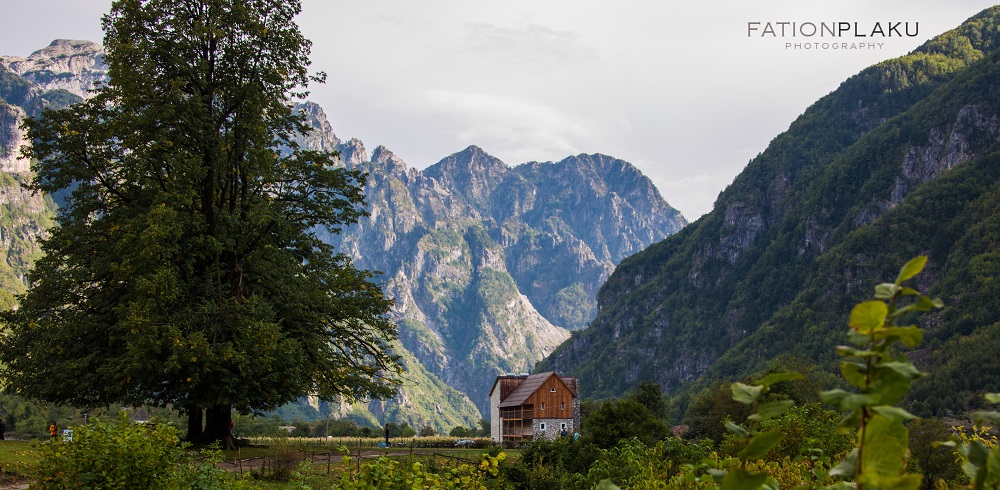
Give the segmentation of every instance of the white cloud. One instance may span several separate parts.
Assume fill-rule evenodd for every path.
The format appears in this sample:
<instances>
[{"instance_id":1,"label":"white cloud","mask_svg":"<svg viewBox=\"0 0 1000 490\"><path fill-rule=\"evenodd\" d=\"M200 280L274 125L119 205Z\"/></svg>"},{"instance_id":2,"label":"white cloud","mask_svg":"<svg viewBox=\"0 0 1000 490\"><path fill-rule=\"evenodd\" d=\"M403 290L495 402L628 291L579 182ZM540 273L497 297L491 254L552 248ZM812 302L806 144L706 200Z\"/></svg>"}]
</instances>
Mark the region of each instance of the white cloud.
<instances>
[{"instance_id":1,"label":"white cloud","mask_svg":"<svg viewBox=\"0 0 1000 490\"><path fill-rule=\"evenodd\" d=\"M374 2L303 0L303 15L298 19L305 35L313 41L313 68L330 73L328 85L314 88L312 98L324 106L339 137L360 137L369 148L383 143L412 166L423 167L474 143L512 165L531 160L558 160L570 154L600 152L634 162L658 185L665 198L692 219L709 210L717 195L747 163L811 103L865 66L902 54L993 4L991 0L812 0L724 0L682 3L646 0L612 3L600 0L507 0L503 2L470 2L466 0L381 0ZM880 50L860 52L791 52L773 39L747 38L747 21L832 21L920 21L920 38L895 39ZM6 3L4 13L10 21L0 33L0 54L26 55L58 38L100 39L100 16L109 9L110 0L35 0Z\"/></svg>"},{"instance_id":2,"label":"white cloud","mask_svg":"<svg viewBox=\"0 0 1000 490\"><path fill-rule=\"evenodd\" d=\"M509 96L486 93L473 93L432 90L422 94L421 103L427 111L436 113L436 120L446 119L450 120L447 124L455 128L453 137L464 145L476 145L502 156L508 164L513 165L531 160L546 160L559 159L579 152L577 141L593 137L595 123L561 111L553 107Z\"/></svg>"}]
</instances>

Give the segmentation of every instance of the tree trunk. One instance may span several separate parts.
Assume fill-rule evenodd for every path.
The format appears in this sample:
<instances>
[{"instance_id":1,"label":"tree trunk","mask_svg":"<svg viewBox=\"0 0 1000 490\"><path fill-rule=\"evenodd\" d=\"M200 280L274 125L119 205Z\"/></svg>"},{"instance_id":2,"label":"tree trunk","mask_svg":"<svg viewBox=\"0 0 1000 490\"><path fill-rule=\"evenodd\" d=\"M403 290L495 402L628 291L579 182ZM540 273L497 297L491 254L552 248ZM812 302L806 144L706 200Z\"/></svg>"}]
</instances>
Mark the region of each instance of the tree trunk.
<instances>
[{"instance_id":1,"label":"tree trunk","mask_svg":"<svg viewBox=\"0 0 1000 490\"><path fill-rule=\"evenodd\" d=\"M194 407L187 411L188 419L187 430L188 428L187 436L187 440L193 442L199 441L201 439L203 432L203 412L201 408Z\"/></svg>"},{"instance_id":2,"label":"tree trunk","mask_svg":"<svg viewBox=\"0 0 1000 490\"><path fill-rule=\"evenodd\" d=\"M205 414L205 428L200 441L207 443L218 442L221 449L235 449L234 440L232 436L232 419L231 406L227 405L216 405L207 408Z\"/></svg>"}]
</instances>

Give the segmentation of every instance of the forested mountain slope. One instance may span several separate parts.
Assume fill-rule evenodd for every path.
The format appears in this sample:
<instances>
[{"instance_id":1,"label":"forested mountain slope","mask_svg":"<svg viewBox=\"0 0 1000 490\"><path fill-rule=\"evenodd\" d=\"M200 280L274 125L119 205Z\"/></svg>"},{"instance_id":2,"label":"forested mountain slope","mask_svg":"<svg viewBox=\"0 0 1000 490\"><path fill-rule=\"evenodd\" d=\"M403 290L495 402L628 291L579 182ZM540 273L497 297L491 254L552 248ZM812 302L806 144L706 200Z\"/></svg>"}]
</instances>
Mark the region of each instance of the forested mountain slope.
<instances>
[{"instance_id":1,"label":"forested mountain slope","mask_svg":"<svg viewBox=\"0 0 1000 490\"><path fill-rule=\"evenodd\" d=\"M583 378L585 395L601 397L620 394L641 380L654 380L672 392L687 383L746 375L779 355L801 355L822 363L833 362L831 346L840 341L850 305L871 294L873 285L890 276L909 255L930 253L934 285L950 307L934 319L931 347L921 353L927 367L952 366L959 335L977 335L996 320L984 313L971 320L965 309L983 310L971 298L985 299L972 281L945 282L951 276L992 284L990 260L983 256L991 239L976 239L995 217L988 205L995 180L989 170L1000 132L1000 76L995 49L1000 8L993 7L975 16L958 28L928 42L909 55L867 68L812 105L719 195L713 211L677 234L623 261L599 293L599 316L586 330L577 333L535 369L554 369ZM991 383L988 375L972 383L978 389ZM980 188L974 197L966 188L972 179ZM930 386L936 377L919 386Z\"/></svg>"}]
</instances>

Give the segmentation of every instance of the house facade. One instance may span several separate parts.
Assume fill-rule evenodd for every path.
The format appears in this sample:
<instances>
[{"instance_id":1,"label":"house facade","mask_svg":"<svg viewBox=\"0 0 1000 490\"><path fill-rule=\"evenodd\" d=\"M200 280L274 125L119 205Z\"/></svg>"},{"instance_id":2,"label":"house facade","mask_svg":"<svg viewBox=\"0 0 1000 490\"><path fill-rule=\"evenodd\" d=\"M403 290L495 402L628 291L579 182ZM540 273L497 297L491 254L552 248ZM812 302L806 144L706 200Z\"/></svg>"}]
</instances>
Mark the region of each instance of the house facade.
<instances>
[{"instance_id":1,"label":"house facade","mask_svg":"<svg viewBox=\"0 0 1000 490\"><path fill-rule=\"evenodd\" d=\"M579 388L577 378L560 376L554 372L531 374L504 374L497 377L490 391L490 405L491 437L494 442L518 442L544 436L551 440L562 434L569 435L580 431Z\"/></svg>"}]
</instances>

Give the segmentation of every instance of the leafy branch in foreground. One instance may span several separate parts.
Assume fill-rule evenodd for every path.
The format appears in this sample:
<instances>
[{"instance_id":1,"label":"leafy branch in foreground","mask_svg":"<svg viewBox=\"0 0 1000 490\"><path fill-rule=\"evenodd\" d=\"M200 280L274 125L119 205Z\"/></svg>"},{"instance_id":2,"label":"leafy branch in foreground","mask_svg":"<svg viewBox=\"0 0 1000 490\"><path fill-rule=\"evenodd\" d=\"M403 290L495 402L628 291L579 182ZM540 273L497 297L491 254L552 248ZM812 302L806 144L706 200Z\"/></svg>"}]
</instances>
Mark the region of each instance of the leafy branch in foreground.
<instances>
[{"instance_id":1,"label":"leafy branch in foreground","mask_svg":"<svg viewBox=\"0 0 1000 490\"><path fill-rule=\"evenodd\" d=\"M822 401L838 408L847 414L838 425L838 432L858 431L858 446L836 467L830 471L831 476L854 477L855 483L842 482L833 488L874 488L917 489L922 475L904 474L908 453L908 432L904 422L916 418L905 410L895 406L904 396L913 380L922 375L903 355L893 352L897 342L911 349L922 342L922 331L914 325L898 326L897 322L909 313L941 308L941 301L923 295L902 283L920 273L926 264L928 257L920 256L909 261L902 268L894 283L878 284L875 289L875 299L858 304L850 313L848 339L855 346L838 346L836 352L845 359L839 364L843 377L858 389L858 394L839 389L821 392Z\"/></svg>"}]
</instances>

